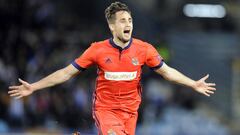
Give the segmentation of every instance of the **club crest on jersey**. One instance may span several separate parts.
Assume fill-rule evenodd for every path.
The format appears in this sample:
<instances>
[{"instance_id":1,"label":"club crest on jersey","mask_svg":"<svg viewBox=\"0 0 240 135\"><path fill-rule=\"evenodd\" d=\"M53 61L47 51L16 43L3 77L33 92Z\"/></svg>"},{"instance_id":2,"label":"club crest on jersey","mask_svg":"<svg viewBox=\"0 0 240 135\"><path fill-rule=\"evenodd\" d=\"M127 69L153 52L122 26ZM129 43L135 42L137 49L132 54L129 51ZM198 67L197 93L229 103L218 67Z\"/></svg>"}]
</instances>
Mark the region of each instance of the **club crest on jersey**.
<instances>
[{"instance_id":1,"label":"club crest on jersey","mask_svg":"<svg viewBox=\"0 0 240 135\"><path fill-rule=\"evenodd\" d=\"M116 132L111 129L110 128L107 132L107 135L117 135Z\"/></svg>"},{"instance_id":2,"label":"club crest on jersey","mask_svg":"<svg viewBox=\"0 0 240 135\"><path fill-rule=\"evenodd\" d=\"M132 64L135 66L139 65L139 62L137 58L133 57L132 60Z\"/></svg>"}]
</instances>

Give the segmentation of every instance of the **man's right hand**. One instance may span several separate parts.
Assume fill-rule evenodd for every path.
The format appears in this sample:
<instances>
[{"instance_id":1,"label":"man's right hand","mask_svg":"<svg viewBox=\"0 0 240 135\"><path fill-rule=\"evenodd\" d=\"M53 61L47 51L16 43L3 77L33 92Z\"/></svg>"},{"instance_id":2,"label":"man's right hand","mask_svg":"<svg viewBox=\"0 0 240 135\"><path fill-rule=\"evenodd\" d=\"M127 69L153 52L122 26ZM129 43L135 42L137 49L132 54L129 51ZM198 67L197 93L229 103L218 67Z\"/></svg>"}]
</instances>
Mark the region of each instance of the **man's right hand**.
<instances>
[{"instance_id":1,"label":"man's right hand","mask_svg":"<svg viewBox=\"0 0 240 135\"><path fill-rule=\"evenodd\" d=\"M10 86L9 89L8 94L12 97L16 97L17 99L21 98L25 96L27 96L33 93L34 90L33 89L31 85L32 84L27 83L29 82L24 81L19 78L19 83L20 81L21 85L15 86Z\"/></svg>"}]
</instances>

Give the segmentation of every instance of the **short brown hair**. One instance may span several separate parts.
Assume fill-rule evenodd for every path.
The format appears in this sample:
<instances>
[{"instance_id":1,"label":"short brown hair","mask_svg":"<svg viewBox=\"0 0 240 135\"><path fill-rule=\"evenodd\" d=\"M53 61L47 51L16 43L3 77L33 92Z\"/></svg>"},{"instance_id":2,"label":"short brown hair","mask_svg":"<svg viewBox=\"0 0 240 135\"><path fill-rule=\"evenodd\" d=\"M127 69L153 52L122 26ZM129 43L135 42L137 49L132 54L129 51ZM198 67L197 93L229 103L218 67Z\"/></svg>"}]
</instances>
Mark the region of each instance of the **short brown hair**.
<instances>
[{"instance_id":1,"label":"short brown hair","mask_svg":"<svg viewBox=\"0 0 240 135\"><path fill-rule=\"evenodd\" d=\"M105 12L105 16L108 22L108 23L112 23L116 16L115 15L116 12L121 11L127 11L130 15L131 13L131 12L126 4L119 2L114 2L113 4L112 2L110 6L106 8Z\"/></svg>"}]
</instances>

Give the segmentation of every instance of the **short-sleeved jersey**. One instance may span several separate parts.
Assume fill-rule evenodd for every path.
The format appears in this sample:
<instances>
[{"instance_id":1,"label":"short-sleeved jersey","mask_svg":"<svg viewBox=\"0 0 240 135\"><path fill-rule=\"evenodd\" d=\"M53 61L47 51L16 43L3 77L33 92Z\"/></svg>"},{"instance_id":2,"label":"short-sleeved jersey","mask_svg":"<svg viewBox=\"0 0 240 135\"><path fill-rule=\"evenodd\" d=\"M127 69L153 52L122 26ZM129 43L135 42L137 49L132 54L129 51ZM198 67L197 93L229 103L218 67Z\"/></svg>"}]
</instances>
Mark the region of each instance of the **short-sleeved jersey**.
<instances>
[{"instance_id":1,"label":"short-sleeved jersey","mask_svg":"<svg viewBox=\"0 0 240 135\"><path fill-rule=\"evenodd\" d=\"M96 89L94 93L93 100L93 109L120 109L124 111L131 112L137 112L139 105L141 101L141 87L140 82L141 78L142 66L146 64L149 67L153 69L157 69L161 67L163 63L162 58L153 46L147 43L137 39L132 38L129 43L125 48L121 48L114 43L112 38L103 41L92 43L90 47L78 58L71 64L79 70L83 70L94 64L98 66L98 76L96 80Z\"/></svg>"}]
</instances>

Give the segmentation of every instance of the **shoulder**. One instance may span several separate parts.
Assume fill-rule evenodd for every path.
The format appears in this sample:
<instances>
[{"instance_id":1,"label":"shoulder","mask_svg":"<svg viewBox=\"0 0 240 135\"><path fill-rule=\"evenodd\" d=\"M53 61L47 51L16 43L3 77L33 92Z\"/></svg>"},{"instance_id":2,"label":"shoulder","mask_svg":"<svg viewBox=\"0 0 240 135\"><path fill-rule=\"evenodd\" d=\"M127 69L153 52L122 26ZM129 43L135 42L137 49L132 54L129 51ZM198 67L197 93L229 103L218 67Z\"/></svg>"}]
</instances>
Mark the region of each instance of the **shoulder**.
<instances>
[{"instance_id":1,"label":"shoulder","mask_svg":"<svg viewBox=\"0 0 240 135\"><path fill-rule=\"evenodd\" d=\"M91 47L96 48L100 48L109 44L109 39L106 39L104 40L91 43Z\"/></svg>"},{"instance_id":2,"label":"shoulder","mask_svg":"<svg viewBox=\"0 0 240 135\"><path fill-rule=\"evenodd\" d=\"M133 41L132 41L134 45L138 45L136 46L141 47L145 49L146 49L150 47L150 48L153 47L151 44L140 39L134 38L133 37Z\"/></svg>"},{"instance_id":3,"label":"shoulder","mask_svg":"<svg viewBox=\"0 0 240 135\"><path fill-rule=\"evenodd\" d=\"M101 51L101 49L106 48L103 46L107 46L107 44L108 40L104 40L102 41L92 42L88 48L87 50L90 50L96 52Z\"/></svg>"}]
</instances>

